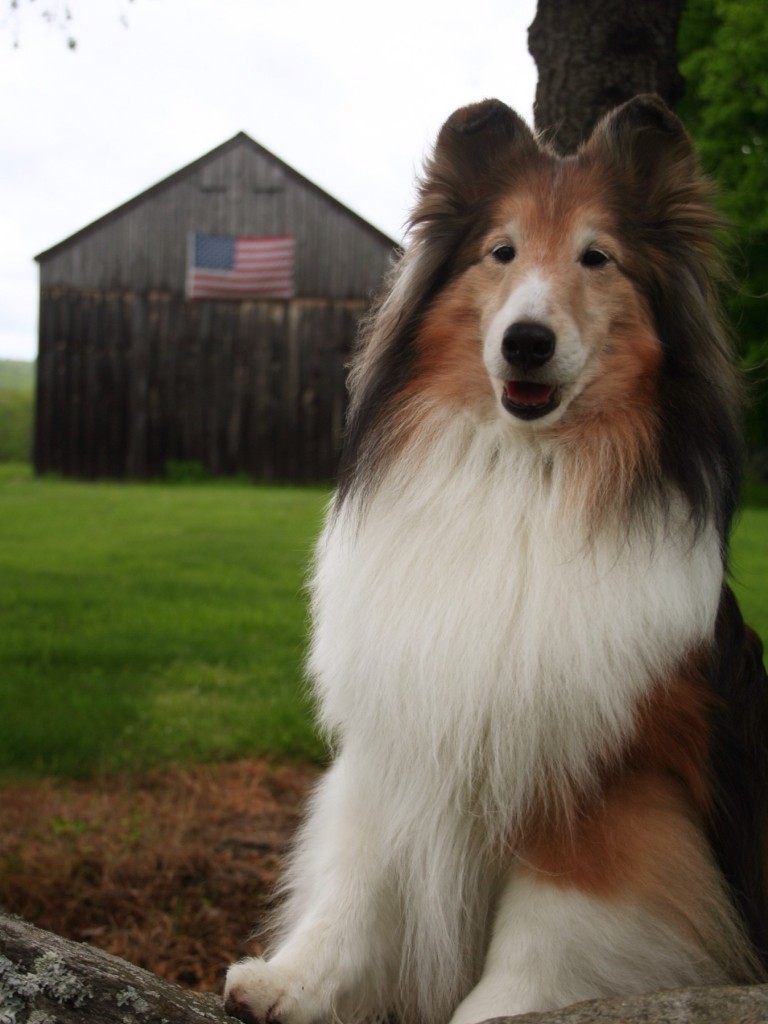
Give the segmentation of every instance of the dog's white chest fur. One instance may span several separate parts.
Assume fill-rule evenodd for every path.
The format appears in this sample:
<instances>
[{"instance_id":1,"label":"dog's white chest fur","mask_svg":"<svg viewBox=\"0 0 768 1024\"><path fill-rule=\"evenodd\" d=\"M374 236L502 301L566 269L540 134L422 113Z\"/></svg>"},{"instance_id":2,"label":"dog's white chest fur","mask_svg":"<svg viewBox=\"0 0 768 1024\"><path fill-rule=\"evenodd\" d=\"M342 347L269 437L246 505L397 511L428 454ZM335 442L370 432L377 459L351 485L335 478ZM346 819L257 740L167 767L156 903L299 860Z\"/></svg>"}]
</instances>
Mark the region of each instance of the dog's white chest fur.
<instances>
[{"instance_id":1,"label":"dog's white chest fur","mask_svg":"<svg viewBox=\"0 0 768 1024\"><path fill-rule=\"evenodd\" d=\"M448 426L426 454L394 466L387 481L360 516L347 510L329 524L320 546L314 593L315 634L310 666L319 694L322 721L347 742L360 746L378 778L385 777L393 760L431 789L434 772L455 776L454 798L469 786L476 793L478 772L489 811L507 816L522 811L542 770L586 783L595 756L627 736L637 699L713 629L723 571L714 533L696 539L682 516L673 514L654 532L625 529L587 539L583 528L569 520L558 497L557 469L543 472L541 455L524 442L512 448L492 445L494 425L470 434L459 421Z\"/></svg>"}]
</instances>

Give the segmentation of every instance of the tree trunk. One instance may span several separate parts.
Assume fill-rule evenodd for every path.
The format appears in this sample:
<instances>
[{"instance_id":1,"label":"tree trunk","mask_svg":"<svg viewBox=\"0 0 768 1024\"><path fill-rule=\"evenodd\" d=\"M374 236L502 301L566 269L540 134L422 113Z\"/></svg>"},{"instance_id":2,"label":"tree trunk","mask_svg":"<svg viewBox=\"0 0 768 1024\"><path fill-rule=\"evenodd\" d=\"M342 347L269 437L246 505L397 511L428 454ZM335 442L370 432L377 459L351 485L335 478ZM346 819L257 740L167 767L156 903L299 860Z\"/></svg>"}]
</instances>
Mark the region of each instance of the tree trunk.
<instances>
[{"instance_id":1,"label":"tree trunk","mask_svg":"<svg viewBox=\"0 0 768 1024\"><path fill-rule=\"evenodd\" d=\"M676 43L678 26L685 0L538 0L537 14L529 29L529 49L536 62L539 76L534 111L536 127L547 135L561 153L571 152L589 135L597 120L615 106L640 93L656 92L673 108L682 95L684 82L677 69Z\"/></svg>"},{"instance_id":2,"label":"tree trunk","mask_svg":"<svg viewBox=\"0 0 768 1024\"><path fill-rule=\"evenodd\" d=\"M20 919L0 912L0 1024L232 1024L232 1019L225 1014L219 997L211 994L186 991L112 955L35 928ZM587 1002L556 1011L503 1019L506 1024L762 1024L768 1021L768 985L747 987L693 988Z\"/></svg>"}]
</instances>

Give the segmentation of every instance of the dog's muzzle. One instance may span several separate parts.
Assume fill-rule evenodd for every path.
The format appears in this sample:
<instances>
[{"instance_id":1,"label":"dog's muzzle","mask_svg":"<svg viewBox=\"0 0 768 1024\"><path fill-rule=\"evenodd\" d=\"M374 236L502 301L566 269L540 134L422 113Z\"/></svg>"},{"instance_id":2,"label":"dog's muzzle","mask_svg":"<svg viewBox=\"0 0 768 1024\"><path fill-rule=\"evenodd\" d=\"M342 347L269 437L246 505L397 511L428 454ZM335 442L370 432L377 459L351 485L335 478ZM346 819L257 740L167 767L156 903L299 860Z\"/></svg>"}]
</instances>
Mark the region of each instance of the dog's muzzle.
<instances>
[{"instance_id":1,"label":"dog's muzzle","mask_svg":"<svg viewBox=\"0 0 768 1024\"><path fill-rule=\"evenodd\" d=\"M507 328L503 336L501 346L502 355L514 373L505 383L501 400L505 409L520 419L530 420L542 417L556 408L560 400L560 389L554 384L541 381L537 372L552 359L556 348L556 336L553 330L546 325L533 321L518 321Z\"/></svg>"}]
</instances>

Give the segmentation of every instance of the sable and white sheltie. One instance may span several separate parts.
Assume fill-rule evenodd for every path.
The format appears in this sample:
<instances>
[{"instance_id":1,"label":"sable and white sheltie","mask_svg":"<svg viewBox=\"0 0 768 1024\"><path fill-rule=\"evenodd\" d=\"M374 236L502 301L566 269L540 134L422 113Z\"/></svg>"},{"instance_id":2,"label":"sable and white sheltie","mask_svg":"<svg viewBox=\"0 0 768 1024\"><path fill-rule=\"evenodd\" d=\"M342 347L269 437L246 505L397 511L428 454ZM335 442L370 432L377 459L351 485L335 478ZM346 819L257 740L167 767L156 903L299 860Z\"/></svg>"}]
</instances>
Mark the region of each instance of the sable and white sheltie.
<instances>
[{"instance_id":1,"label":"sable and white sheltie","mask_svg":"<svg viewBox=\"0 0 768 1024\"><path fill-rule=\"evenodd\" d=\"M247 1022L302 1024L394 1014L409 1024L467 1024L613 994L762 978L768 954L768 691L758 638L745 626L725 578L728 538L740 476L739 384L716 307L717 220L687 134L656 97L638 97L608 115L574 157L558 157L503 103L489 100L457 111L443 127L421 183L407 250L365 331L352 369L350 415L339 485L318 550L313 583L313 640L309 662L322 722L337 753L317 792L287 874L285 902L272 955L232 966L226 992L227 1011Z\"/></svg>"}]
</instances>

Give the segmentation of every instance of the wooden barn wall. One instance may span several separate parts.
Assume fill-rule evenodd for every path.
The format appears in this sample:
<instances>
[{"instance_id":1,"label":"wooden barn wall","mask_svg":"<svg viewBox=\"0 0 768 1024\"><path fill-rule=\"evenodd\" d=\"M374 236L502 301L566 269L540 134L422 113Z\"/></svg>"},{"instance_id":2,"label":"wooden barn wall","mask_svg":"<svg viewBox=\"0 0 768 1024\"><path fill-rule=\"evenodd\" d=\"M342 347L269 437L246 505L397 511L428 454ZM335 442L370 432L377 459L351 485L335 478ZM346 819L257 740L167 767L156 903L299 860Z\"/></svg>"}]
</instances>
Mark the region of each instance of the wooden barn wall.
<instances>
[{"instance_id":1,"label":"wooden barn wall","mask_svg":"<svg viewBox=\"0 0 768 1024\"><path fill-rule=\"evenodd\" d=\"M303 297L344 299L365 297L377 290L392 257L392 245L382 235L269 154L243 141L199 166L166 187L151 192L48 254L41 259L41 284L44 289L56 286L105 290L127 288L141 292L153 289L183 292L188 232L193 231L238 235L293 234L297 239L296 262L296 292Z\"/></svg>"},{"instance_id":2,"label":"wooden barn wall","mask_svg":"<svg viewBox=\"0 0 768 1024\"><path fill-rule=\"evenodd\" d=\"M344 369L365 303L359 300L298 299L290 302L185 302L181 296L158 290L141 294L124 291L80 291L56 288L42 291L35 460L38 472L54 471L83 478L163 476L170 459L201 462L212 474L246 473L259 480L309 482L333 479L345 409Z\"/></svg>"}]
</instances>

